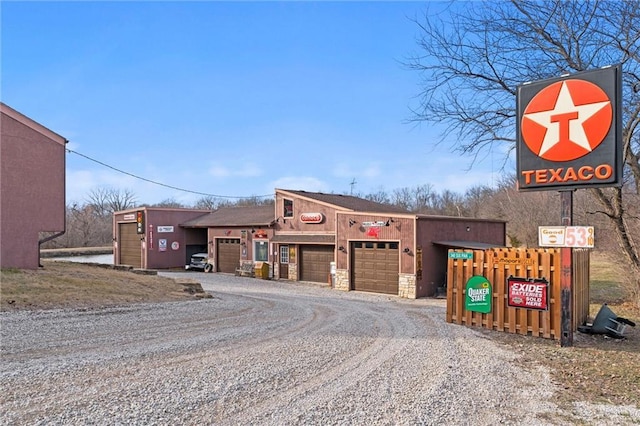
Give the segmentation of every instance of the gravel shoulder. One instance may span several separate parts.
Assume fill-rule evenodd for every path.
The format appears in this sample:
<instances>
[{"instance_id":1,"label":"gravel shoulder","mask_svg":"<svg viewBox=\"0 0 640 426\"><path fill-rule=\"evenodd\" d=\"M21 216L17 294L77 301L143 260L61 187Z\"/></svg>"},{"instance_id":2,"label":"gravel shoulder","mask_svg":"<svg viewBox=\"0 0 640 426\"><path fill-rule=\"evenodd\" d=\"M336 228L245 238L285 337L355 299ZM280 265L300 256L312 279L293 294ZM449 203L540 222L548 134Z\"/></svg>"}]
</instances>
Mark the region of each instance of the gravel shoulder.
<instances>
[{"instance_id":1,"label":"gravel shoulder","mask_svg":"<svg viewBox=\"0 0 640 426\"><path fill-rule=\"evenodd\" d=\"M312 284L266 281L221 274L197 274L198 281L214 298L191 301L149 303L90 309L1 312L2 349L0 423L17 425L158 424L306 424L352 424L411 425L462 424L491 425L499 423L524 425L589 424L640 424L640 412L634 408L575 404L575 410L565 411L556 405L553 396L557 389L547 369L477 331L445 322L445 301L430 299L408 300L390 296L351 292L345 293ZM194 278L194 273L174 272L161 276Z\"/></svg>"}]
</instances>

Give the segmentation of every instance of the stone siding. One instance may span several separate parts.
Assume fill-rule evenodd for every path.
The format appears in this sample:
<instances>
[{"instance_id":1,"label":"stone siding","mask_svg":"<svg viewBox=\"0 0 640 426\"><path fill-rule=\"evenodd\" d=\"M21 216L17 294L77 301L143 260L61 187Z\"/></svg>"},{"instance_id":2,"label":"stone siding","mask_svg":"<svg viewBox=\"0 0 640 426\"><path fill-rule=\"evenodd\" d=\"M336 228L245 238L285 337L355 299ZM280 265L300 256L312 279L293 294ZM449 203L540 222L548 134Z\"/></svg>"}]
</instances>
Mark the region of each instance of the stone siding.
<instances>
[{"instance_id":1,"label":"stone siding","mask_svg":"<svg viewBox=\"0 0 640 426\"><path fill-rule=\"evenodd\" d=\"M416 299L416 276L413 274L399 274L399 290L398 295L403 298Z\"/></svg>"},{"instance_id":2,"label":"stone siding","mask_svg":"<svg viewBox=\"0 0 640 426\"><path fill-rule=\"evenodd\" d=\"M334 288L338 290L345 291L350 291L349 274L348 270L342 269L336 269L335 283Z\"/></svg>"},{"instance_id":3,"label":"stone siding","mask_svg":"<svg viewBox=\"0 0 640 426\"><path fill-rule=\"evenodd\" d=\"M294 281L298 280L297 271L297 264L293 263L289 263L288 270L288 279Z\"/></svg>"}]
</instances>

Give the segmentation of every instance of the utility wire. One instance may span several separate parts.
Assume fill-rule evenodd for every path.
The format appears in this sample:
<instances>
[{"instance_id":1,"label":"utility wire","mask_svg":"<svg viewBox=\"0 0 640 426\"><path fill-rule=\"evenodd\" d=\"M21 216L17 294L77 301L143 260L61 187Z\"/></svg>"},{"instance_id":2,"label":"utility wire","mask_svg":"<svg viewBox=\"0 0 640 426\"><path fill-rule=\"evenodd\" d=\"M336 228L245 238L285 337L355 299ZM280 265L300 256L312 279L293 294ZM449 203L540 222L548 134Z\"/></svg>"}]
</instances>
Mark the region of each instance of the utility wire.
<instances>
[{"instance_id":1,"label":"utility wire","mask_svg":"<svg viewBox=\"0 0 640 426\"><path fill-rule=\"evenodd\" d=\"M238 199L247 199L260 198L273 197L273 194L250 196L228 196L205 193L181 188L159 182L148 179L122 170L95 159L88 156L67 148L65 148L67 152L73 153L84 158L118 172L135 178L144 181L171 189L194 194L219 198Z\"/></svg>"}]
</instances>

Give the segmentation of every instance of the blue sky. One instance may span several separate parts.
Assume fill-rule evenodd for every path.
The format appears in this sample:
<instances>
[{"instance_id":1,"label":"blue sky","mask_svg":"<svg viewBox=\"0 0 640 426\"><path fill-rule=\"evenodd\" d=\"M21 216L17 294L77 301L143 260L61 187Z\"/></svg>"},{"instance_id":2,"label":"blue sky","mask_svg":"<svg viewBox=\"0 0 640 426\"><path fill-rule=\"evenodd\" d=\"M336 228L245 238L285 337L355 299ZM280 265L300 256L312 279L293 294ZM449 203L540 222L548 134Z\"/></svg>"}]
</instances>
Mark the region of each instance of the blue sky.
<instances>
[{"instance_id":1,"label":"blue sky","mask_svg":"<svg viewBox=\"0 0 640 426\"><path fill-rule=\"evenodd\" d=\"M426 11L426 3L418 2L2 2L2 101L68 139L72 150L128 172L173 186L200 192L231 197L273 194L274 188L343 193L352 191L363 194L429 184L440 190L462 191L474 184L494 184L503 158L491 155L471 168L471 158L459 156L446 146L434 146L441 133L437 129L407 123L420 89L420 76L400 64L416 50L417 25L410 20ZM141 203L155 203L169 198L189 205L202 196L142 182L71 153L67 154L67 203L84 201L90 190L100 187L132 190Z\"/></svg>"}]
</instances>

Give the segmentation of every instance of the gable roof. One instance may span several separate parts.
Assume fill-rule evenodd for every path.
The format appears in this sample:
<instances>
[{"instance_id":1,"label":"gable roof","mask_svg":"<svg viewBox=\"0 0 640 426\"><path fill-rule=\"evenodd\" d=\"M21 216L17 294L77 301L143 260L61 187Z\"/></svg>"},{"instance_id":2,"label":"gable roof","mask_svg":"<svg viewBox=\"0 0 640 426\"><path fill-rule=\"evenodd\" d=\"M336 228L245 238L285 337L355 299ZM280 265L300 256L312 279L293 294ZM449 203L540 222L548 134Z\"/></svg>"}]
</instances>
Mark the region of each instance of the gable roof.
<instances>
[{"instance_id":1,"label":"gable roof","mask_svg":"<svg viewBox=\"0 0 640 426\"><path fill-rule=\"evenodd\" d=\"M192 227L196 228L201 227L250 226L267 226L271 224L275 221L275 210L273 205L263 205L259 206L224 207L191 220L184 222L179 226L186 227Z\"/></svg>"},{"instance_id":2,"label":"gable roof","mask_svg":"<svg viewBox=\"0 0 640 426\"><path fill-rule=\"evenodd\" d=\"M64 146L68 141L62 136L56 133L30 118L14 109L2 102L0 102L0 112L5 115L41 134L51 140L58 142Z\"/></svg>"},{"instance_id":3,"label":"gable roof","mask_svg":"<svg viewBox=\"0 0 640 426\"><path fill-rule=\"evenodd\" d=\"M281 193L293 195L333 205L348 210L356 212L389 213L401 213L406 214L411 212L399 207L387 204L380 203L349 195L335 194L330 194L315 192L310 192L299 190L295 190L275 189Z\"/></svg>"}]
</instances>

